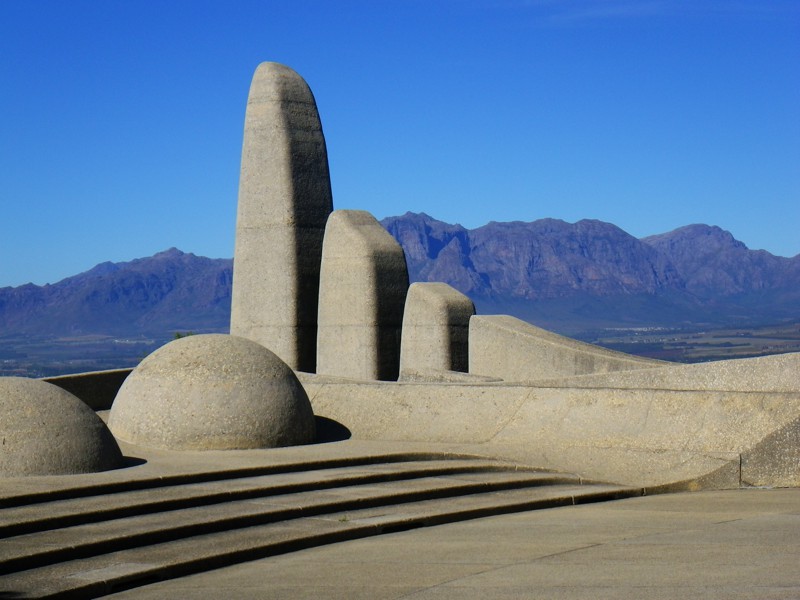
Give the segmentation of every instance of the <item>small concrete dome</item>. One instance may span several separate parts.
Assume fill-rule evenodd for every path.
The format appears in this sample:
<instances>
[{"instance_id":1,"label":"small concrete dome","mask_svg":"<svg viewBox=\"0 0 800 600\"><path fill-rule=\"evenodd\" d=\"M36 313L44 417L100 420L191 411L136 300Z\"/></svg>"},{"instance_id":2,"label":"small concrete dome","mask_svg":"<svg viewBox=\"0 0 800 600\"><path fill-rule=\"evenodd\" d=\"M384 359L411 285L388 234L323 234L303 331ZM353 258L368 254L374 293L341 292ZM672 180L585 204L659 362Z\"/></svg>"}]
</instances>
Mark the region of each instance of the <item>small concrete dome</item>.
<instances>
[{"instance_id":1,"label":"small concrete dome","mask_svg":"<svg viewBox=\"0 0 800 600\"><path fill-rule=\"evenodd\" d=\"M123 467L123 458L117 443L104 423L93 410L72 394L52 384L38 380L16 377L1 377L0 382L0 434L2 441L0 448L0 475L8 477L32 475L56 475L97 472Z\"/></svg>"},{"instance_id":2,"label":"small concrete dome","mask_svg":"<svg viewBox=\"0 0 800 600\"><path fill-rule=\"evenodd\" d=\"M248 339L222 334L189 336L170 342L145 358L126 379L115 399L110 412L109 427L119 439L142 446L175 450L211 450L268 448L311 443L315 436L314 415L306 393L292 370L270 350Z\"/></svg>"}]
</instances>

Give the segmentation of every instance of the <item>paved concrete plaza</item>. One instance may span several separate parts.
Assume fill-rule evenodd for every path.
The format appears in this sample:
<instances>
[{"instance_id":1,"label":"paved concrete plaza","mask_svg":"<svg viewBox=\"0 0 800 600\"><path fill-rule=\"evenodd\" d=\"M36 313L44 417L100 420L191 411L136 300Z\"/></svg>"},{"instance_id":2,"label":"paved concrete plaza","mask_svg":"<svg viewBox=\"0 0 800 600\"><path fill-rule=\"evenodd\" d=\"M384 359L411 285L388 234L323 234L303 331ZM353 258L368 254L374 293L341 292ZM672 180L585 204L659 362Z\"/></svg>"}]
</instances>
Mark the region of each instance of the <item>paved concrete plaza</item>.
<instances>
[{"instance_id":1,"label":"paved concrete plaza","mask_svg":"<svg viewBox=\"0 0 800 600\"><path fill-rule=\"evenodd\" d=\"M232 566L117 594L113 598L134 598L319 599L426 599L547 598L558 599L649 598L800 599L800 489L752 490L742 489L652 496L493 517L339 543Z\"/></svg>"}]
</instances>

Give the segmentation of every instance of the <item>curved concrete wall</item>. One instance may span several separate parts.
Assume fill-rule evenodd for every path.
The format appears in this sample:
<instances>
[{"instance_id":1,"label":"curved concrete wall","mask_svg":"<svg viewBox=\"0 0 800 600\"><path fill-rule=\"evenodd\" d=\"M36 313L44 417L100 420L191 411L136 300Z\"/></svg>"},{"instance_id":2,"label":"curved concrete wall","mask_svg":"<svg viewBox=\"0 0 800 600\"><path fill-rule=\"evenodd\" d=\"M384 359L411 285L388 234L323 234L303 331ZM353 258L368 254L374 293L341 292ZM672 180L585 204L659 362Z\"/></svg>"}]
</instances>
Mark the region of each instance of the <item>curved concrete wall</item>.
<instances>
[{"instance_id":1,"label":"curved concrete wall","mask_svg":"<svg viewBox=\"0 0 800 600\"><path fill-rule=\"evenodd\" d=\"M132 369L119 369L104 371L92 372L44 378L43 380L58 386L74 395L95 410L106 410L110 409L116 395L123 382L132 371Z\"/></svg>"},{"instance_id":2,"label":"curved concrete wall","mask_svg":"<svg viewBox=\"0 0 800 600\"><path fill-rule=\"evenodd\" d=\"M695 364L677 365L661 368L588 375L539 381L535 384L560 387L597 388L697 390L772 392L800 392L800 353L787 354Z\"/></svg>"},{"instance_id":3,"label":"curved concrete wall","mask_svg":"<svg viewBox=\"0 0 800 600\"><path fill-rule=\"evenodd\" d=\"M671 363L641 358L577 341L542 329L516 318L504 315L477 315L470 318L469 333L469 372L478 375L497 377L507 381L530 381L588 374L666 366Z\"/></svg>"},{"instance_id":4,"label":"curved concrete wall","mask_svg":"<svg viewBox=\"0 0 800 600\"><path fill-rule=\"evenodd\" d=\"M515 384L470 384L358 383L303 375L301 379L317 414L344 424L356 438L365 439L444 443L464 451L477 451L546 468L576 472L588 478L647 487L707 488L736 487L741 485L800 486L800 392L756 392L546 387Z\"/></svg>"},{"instance_id":5,"label":"curved concrete wall","mask_svg":"<svg viewBox=\"0 0 800 600\"><path fill-rule=\"evenodd\" d=\"M355 439L434 443L459 452L479 453L545 468L579 473L587 478L652 488L677 489L720 488L754 485L800 487L800 372L796 368L800 355L794 354L665 368L637 374L653 376L646 382L632 377L625 384L604 385L600 378L591 385L591 376L580 387L562 383L483 383L455 378L451 383L417 383L369 382L298 373L317 416L332 419L347 427ZM95 409L108 409L129 369L45 379L72 392Z\"/></svg>"}]
</instances>

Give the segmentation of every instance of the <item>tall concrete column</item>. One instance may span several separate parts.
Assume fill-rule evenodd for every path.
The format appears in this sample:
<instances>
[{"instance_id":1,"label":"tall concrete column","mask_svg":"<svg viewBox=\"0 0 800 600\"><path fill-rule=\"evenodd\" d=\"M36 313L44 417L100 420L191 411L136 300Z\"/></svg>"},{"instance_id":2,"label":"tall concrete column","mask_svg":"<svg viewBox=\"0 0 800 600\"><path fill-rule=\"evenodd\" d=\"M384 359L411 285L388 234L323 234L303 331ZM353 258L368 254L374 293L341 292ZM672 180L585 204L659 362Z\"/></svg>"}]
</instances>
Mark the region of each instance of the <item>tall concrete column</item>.
<instances>
[{"instance_id":1,"label":"tall concrete column","mask_svg":"<svg viewBox=\"0 0 800 600\"><path fill-rule=\"evenodd\" d=\"M320 285L317 373L360 379L383 380L397 380L399 372L399 360L403 311L408 285L408 273L403 249L369 212L355 210L336 210L328 218L324 242Z\"/></svg>"},{"instance_id":2,"label":"tall concrete column","mask_svg":"<svg viewBox=\"0 0 800 600\"><path fill-rule=\"evenodd\" d=\"M246 111L239 191L232 297L231 333L251 339L269 348L294 369L310 372L315 371L319 273L325 224L333 208L326 146L314 97L306 82L291 69L280 64L267 62L258 66L251 84Z\"/></svg>"}]
</instances>

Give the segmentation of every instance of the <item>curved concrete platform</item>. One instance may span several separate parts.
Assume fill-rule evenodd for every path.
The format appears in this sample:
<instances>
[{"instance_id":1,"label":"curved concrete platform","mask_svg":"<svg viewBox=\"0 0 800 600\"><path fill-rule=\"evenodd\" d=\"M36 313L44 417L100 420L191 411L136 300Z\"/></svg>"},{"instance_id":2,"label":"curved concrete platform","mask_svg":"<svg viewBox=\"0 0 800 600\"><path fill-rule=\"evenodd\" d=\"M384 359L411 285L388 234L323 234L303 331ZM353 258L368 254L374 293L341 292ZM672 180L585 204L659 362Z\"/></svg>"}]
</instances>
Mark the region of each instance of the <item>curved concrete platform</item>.
<instances>
[{"instance_id":1,"label":"curved concrete platform","mask_svg":"<svg viewBox=\"0 0 800 600\"><path fill-rule=\"evenodd\" d=\"M797 357L768 357L773 360L750 359L627 373L616 376L645 379L648 373L688 371L683 387L692 389L663 389L656 386L621 388L596 386L570 387L566 384L454 383L450 384L354 382L301 374L301 380L308 393L316 414L345 424L355 438L375 440L425 441L457 445L480 445L482 454L510 459L544 468L569 471L597 480L671 489L732 488L742 486L800 486L800 390L792 367ZM784 372L778 391L737 390L746 379L756 388L759 379L746 373L761 368Z\"/></svg>"},{"instance_id":2,"label":"curved concrete platform","mask_svg":"<svg viewBox=\"0 0 800 600\"><path fill-rule=\"evenodd\" d=\"M3 591L30 598L49 593L88 598L143 584L119 597L193 597L211 594L293 597L322 593L331 597L399 597L412 592L421 598L518 597L544 590L542 597L597 597L598 584L616 598L651 592L672 598L678 588L658 573L695 563L730 574L732 583L689 577L688 596L705 597L716 590L726 597L793 597L797 583L790 575L800 499L796 492L740 491L639 498L593 507L567 505L668 491L755 486L800 486L800 394L791 374L795 357L730 362L687 367L678 389L641 388L642 380L632 379L629 387L603 387L601 377L573 387L560 380L542 383L475 382L473 378L445 383L368 382L299 373L317 418L337 430L344 441L270 450L178 452L121 444L125 455L145 461L134 468L78 476L7 479L0 483L0 572L5 573ZM379 582L356 589L346 581L317 586L307 578L282 577L281 586L264 589L265 574L311 555L323 574L338 570L325 556L359 556L359 548L376 557L419 545L413 555L400 554L387 570L407 574L388 589ZM493 552L506 552L502 569L442 566L433 585L420 584L416 557L435 557L442 548L457 548L458 558L478 564ZM740 565L725 571L732 543L741 559L779 573L742 579ZM517 511L522 513L399 535L391 532ZM758 388L757 373L780 378L771 391L736 390L745 380ZM574 587L547 574L562 567L582 575ZM681 372L683 366L647 370L658 384L660 371ZM634 564L639 576L615 566L615 561ZM369 578L370 561L356 558L365 567L354 569ZM738 525L718 529L726 519ZM372 545L363 536L379 536ZM178 578L150 586L151 581Z\"/></svg>"},{"instance_id":3,"label":"curved concrete platform","mask_svg":"<svg viewBox=\"0 0 800 600\"><path fill-rule=\"evenodd\" d=\"M487 382L471 376L432 381L421 376L417 382L368 382L299 373L316 414L348 429L354 439L433 443L458 450L466 446L477 452L540 467L579 473L590 479L666 489L714 489L744 486L800 486L800 354L783 355L555 379L527 383ZM81 376L82 390L91 390L88 380L108 377L101 373ZM80 398L93 405L92 396L83 394Z\"/></svg>"},{"instance_id":4,"label":"curved concrete platform","mask_svg":"<svg viewBox=\"0 0 800 600\"><path fill-rule=\"evenodd\" d=\"M380 600L467 600L535 598L544 600L657 599L793 600L800 597L800 572L797 568L800 531L800 490L739 490L653 496L502 516L409 531L299 551L148 586L110 596L116 599L152 600L166 598L205 600L210 597L309 600L318 598Z\"/></svg>"},{"instance_id":5,"label":"curved concrete platform","mask_svg":"<svg viewBox=\"0 0 800 600\"><path fill-rule=\"evenodd\" d=\"M640 496L642 489L587 485L575 476L531 470L503 462L449 453L443 445L352 441L268 450L192 452L159 451L124 445L124 452L146 460L136 468L67 477L38 477L0 480L0 570L3 574L0 590L11 597L94 597L131 588L118 597L283 597L400 598L412 592L426 598L528 597L534 591L542 597L598 597L598 590L612 597L640 597L643 592L704 598L716 590L721 597L793 597L798 584L794 570L800 511L799 490L744 490L651 496L594 505L580 502Z\"/></svg>"},{"instance_id":6,"label":"curved concrete platform","mask_svg":"<svg viewBox=\"0 0 800 600\"><path fill-rule=\"evenodd\" d=\"M110 473L63 478L41 477L16 482L0 481L0 573L2 580L0 594L17 598L44 597L94 598L122 589L306 548L403 530L494 515L640 496L641 488L586 483L575 475L552 473L485 458L453 455L432 447L346 442L338 444L267 450L183 452L150 450L128 445L126 452L140 454L147 463L129 470L127 476Z\"/></svg>"}]
</instances>

